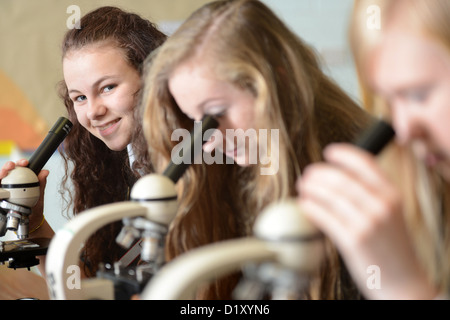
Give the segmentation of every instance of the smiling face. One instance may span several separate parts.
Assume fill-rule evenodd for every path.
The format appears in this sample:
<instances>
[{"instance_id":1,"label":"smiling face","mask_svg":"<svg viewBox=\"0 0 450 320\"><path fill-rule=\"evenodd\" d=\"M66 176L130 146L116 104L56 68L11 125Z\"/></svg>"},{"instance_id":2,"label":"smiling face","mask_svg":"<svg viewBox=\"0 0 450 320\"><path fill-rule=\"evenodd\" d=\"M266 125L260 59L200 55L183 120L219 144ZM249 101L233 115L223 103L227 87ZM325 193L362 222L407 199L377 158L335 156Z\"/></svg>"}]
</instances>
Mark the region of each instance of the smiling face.
<instances>
[{"instance_id":1,"label":"smiling face","mask_svg":"<svg viewBox=\"0 0 450 320\"><path fill-rule=\"evenodd\" d=\"M207 142L204 146L205 151L210 152L216 148L221 152L233 159L237 164L245 166L249 164L249 150L248 146L256 141L247 141L246 144L244 139L238 139L235 143L234 138L226 140L228 135L229 139L233 134L227 134L227 130L235 131L241 129L245 132L249 129L254 128L255 98L253 94L248 90L243 90L226 81L219 80L205 62L194 59L183 64L177 67L169 79L169 89L172 95L182 112L192 119L199 121L206 115L211 115L215 117L219 123L218 130L222 132L223 141L215 141Z\"/></svg>"},{"instance_id":2,"label":"smiling face","mask_svg":"<svg viewBox=\"0 0 450 320\"><path fill-rule=\"evenodd\" d=\"M429 166L435 168L443 175L445 179L450 181L450 54L436 42L424 37L413 36L405 32L396 30L388 33L386 38L374 53L369 72L369 76L376 91L386 98L390 105L393 122L399 142L403 144L411 143L415 154Z\"/></svg>"},{"instance_id":3,"label":"smiling face","mask_svg":"<svg viewBox=\"0 0 450 320\"><path fill-rule=\"evenodd\" d=\"M136 97L141 86L140 75L126 60L123 52L115 46L106 43L91 45L78 50L69 51L64 58L63 65L64 79L68 89L70 99L72 100L79 123L95 136L104 142L111 150L118 151L124 150L130 142L134 123L133 110L137 103Z\"/></svg>"}]
</instances>

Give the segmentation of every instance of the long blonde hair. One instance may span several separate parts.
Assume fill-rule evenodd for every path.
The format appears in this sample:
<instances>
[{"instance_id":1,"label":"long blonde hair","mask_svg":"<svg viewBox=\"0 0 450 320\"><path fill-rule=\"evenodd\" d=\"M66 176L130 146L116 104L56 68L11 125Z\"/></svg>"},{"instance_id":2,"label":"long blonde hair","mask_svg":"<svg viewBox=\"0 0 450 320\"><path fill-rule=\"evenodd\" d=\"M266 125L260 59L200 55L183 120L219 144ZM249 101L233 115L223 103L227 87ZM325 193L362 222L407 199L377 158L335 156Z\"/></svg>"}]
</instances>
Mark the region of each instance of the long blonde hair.
<instances>
[{"instance_id":1,"label":"long blonde hair","mask_svg":"<svg viewBox=\"0 0 450 320\"><path fill-rule=\"evenodd\" d=\"M324 146L332 142L351 141L369 124L371 118L322 72L316 53L297 36L264 4L255 0L238 0L234 1L218 1L207 4L191 15L187 20L147 62L148 69L143 101L144 130L153 154L159 156L151 161L161 169L169 159L174 143L170 139L172 131L180 127L188 127L190 122L180 110L170 92L168 82L176 68L190 59L200 57L215 73L217 77L230 83L243 90L249 90L255 97L255 129L279 129L279 172L273 175L259 175L261 164L245 168L234 165L208 166L191 166L180 185L183 208L172 228L178 239L171 235L172 253L183 253L173 247L182 238L183 248L187 250L192 246L187 225L182 226L181 217L193 216L193 210L204 211L204 207L210 205L221 211L228 221L233 220L227 225L236 225L234 234L247 234L255 216L268 204L295 195L295 181L306 165L322 159L321 151ZM209 227L222 237L223 228L213 221ZM206 185L213 186L217 190L205 197L203 193ZM215 203L223 204L234 211L228 211ZM226 199L233 201L232 209Z\"/></svg>"},{"instance_id":2,"label":"long blonde hair","mask_svg":"<svg viewBox=\"0 0 450 320\"><path fill-rule=\"evenodd\" d=\"M394 146L386 156L386 170L389 171L403 193L405 201L404 206L404 213L411 236L416 246L416 251L427 271L429 276L441 290L448 290L450 278L450 209L449 205L450 195L449 185L438 173L426 168L422 162L415 158L410 147ZM397 0L393 1L385 0L355 0L350 31L350 37L352 49L357 68L361 86L361 90L367 109L371 112L390 117L387 102L373 92L369 85L368 67L373 54L381 43L384 35L388 32L392 26L404 28L410 32L422 37L427 37L435 40L448 50L450 59L450 2L446 0ZM372 28L367 24L370 14L378 15L379 25Z\"/></svg>"}]
</instances>

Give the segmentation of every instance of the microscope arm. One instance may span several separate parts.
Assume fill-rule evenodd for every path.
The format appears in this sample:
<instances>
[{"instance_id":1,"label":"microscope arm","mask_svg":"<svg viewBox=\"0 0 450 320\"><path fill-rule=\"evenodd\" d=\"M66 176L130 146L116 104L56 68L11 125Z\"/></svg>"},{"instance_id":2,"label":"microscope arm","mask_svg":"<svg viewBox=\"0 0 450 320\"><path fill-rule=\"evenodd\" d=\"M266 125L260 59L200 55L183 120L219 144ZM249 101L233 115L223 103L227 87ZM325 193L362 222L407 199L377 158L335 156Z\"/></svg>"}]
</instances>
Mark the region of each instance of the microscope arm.
<instances>
[{"instance_id":1,"label":"microscope arm","mask_svg":"<svg viewBox=\"0 0 450 320\"><path fill-rule=\"evenodd\" d=\"M155 275L141 294L142 300L167 300L190 299L194 298L195 290L198 285L212 280L240 269L246 263L250 261L257 262L275 260L276 256L276 252L269 250L266 242L252 237L234 240L230 240L210 245L193 250L186 254L178 257L170 262Z\"/></svg>"},{"instance_id":2,"label":"microscope arm","mask_svg":"<svg viewBox=\"0 0 450 320\"><path fill-rule=\"evenodd\" d=\"M46 272L50 294L53 299L73 299L75 300L84 299L86 295L83 288L77 289L70 289L69 282L74 280L69 278L73 276L71 266L79 266L79 254L81 247L92 234L102 227L108 224L122 219L126 217L134 217L145 216L148 210L147 208L139 204L131 202L122 202L102 206L88 210L74 218L56 233L50 245L47 253L46 268ZM111 296L114 292L111 283Z\"/></svg>"}]
</instances>

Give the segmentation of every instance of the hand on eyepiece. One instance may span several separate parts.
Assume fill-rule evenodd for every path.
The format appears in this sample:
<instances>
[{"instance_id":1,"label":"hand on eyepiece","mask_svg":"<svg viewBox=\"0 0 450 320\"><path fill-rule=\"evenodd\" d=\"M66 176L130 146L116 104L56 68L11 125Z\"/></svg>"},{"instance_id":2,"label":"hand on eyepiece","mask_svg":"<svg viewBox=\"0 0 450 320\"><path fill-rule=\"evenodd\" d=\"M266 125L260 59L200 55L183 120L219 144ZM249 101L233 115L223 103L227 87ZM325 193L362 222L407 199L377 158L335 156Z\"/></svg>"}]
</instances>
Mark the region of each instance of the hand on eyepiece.
<instances>
[{"instance_id":1,"label":"hand on eyepiece","mask_svg":"<svg viewBox=\"0 0 450 320\"><path fill-rule=\"evenodd\" d=\"M359 288L367 299L428 299L438 295L428 280L414 250L412 239L407 227L404 213L402 193L371 154L349 144L336 144L326 148L324 154L325 162L312 164L306 168L297 183L298 201L308 219L329 237L337 247L345 261L348 269Z\"/></svg>"}]
</instances>

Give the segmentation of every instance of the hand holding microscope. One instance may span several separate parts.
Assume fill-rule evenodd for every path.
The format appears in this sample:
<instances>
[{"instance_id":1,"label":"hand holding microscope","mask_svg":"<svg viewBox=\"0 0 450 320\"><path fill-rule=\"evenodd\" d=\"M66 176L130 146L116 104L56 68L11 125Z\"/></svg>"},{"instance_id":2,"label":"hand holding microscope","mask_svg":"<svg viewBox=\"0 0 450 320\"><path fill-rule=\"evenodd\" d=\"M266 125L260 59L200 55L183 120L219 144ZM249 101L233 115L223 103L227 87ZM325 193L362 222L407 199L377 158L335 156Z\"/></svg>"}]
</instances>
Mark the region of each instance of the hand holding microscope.
<instances>
[{"instance_id":1,"label":"hand holding microscope","mask_svg":"<svg viewBox=\"0 0 450 320\"><path fill-rule=\"evenodd\" d=\"M36 256L45 254L49 245L50 239L39 239L27 240L29 233L29 217L32 212L31 208L38 202L40 195L39 181L37 175L72 129L72 123L67 119L61 116L51 129L42 143L30 158L28 167L17 167L9 172L7 176L1 181L0 196L0 237L5 236L8 231L15 232L19 241L0 241L0 263L9 262L9 268L29 268L40 263Z\"/></svg>"}]
</instances>

